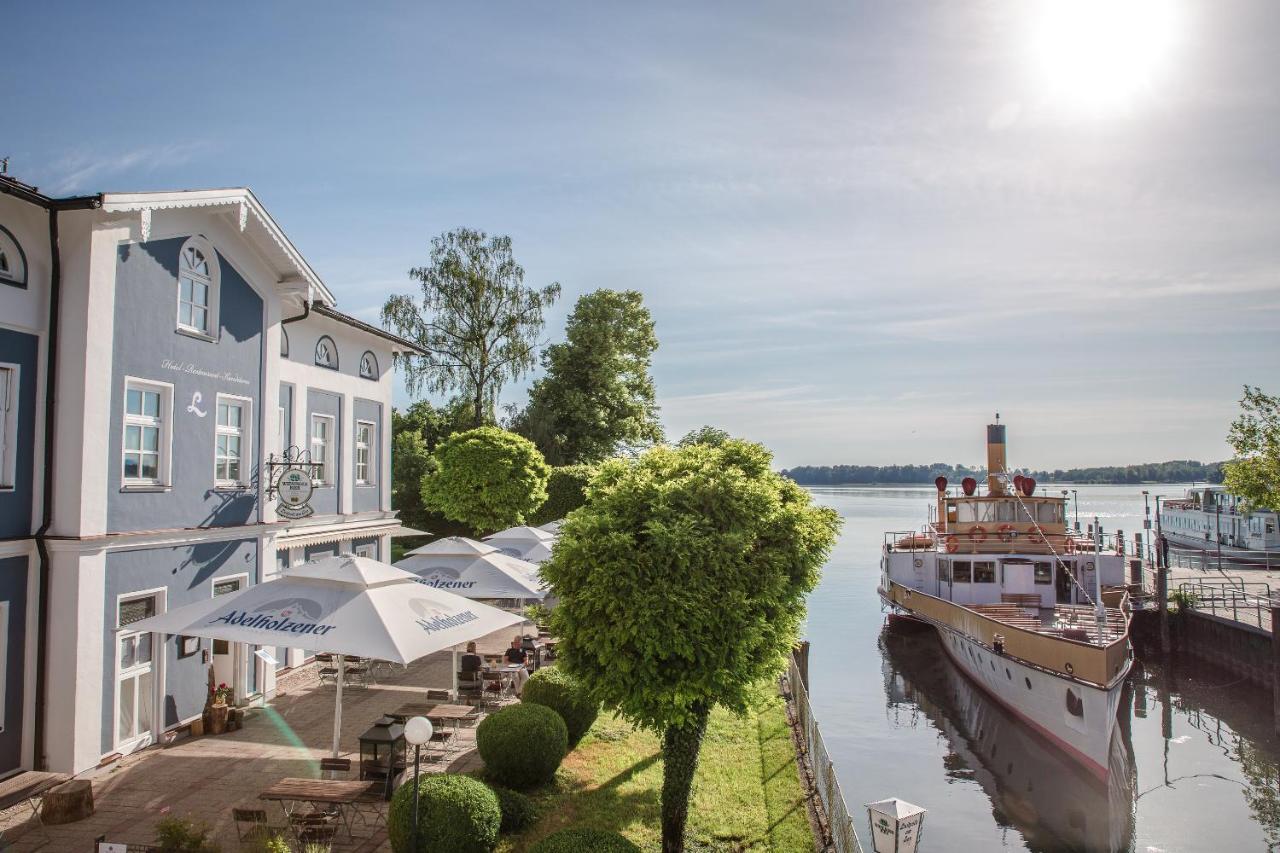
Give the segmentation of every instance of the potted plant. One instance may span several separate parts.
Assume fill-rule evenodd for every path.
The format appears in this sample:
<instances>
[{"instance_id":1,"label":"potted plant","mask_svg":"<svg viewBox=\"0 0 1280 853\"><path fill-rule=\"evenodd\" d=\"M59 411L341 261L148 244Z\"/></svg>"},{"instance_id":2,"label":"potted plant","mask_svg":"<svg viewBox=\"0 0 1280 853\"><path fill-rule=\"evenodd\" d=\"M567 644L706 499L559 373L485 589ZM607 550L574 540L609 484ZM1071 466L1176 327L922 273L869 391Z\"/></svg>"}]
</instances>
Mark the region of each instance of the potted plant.
<instances>
[{"instance_id":1,"label":"potted plant","mask_svg":"<svg viewBox=\"0 0 1280 853\"><path fill-rule=\"evenodd\" d=\"M215 734L221 734L226 731L229 711L229 704L233 696L233 690L225 683L221 683L215 687L211 688L210 697L210 733Z\"/></svg>"}]
</instances>

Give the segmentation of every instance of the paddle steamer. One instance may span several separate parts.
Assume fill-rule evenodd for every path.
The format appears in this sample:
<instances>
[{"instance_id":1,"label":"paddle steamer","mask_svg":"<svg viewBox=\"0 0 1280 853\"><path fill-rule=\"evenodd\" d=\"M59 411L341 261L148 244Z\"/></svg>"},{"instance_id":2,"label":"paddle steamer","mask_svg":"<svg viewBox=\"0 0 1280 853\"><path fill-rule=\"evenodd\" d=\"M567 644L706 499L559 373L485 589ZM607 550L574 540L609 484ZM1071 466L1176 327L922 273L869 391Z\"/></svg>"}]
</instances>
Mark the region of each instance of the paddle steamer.
<instances>
[{"instance_id":1,"label":"paddle steamer","mask_svg":"<svg viewBox=\"0 0 1280 853\"><path fill-rule=\"evenodd\" d=\"M976 480L966 477L959 490L949 489L945 478L938 477L936 505L920 532L885 534L879 594L896 615L924 622L937 630L947 655L968 677L1027 726L1041 734L1104 781L1109 776L1108 757L1122 687L1132 661L1122 543L1105 543L1100 533L1088 540L1066 527L1065 498L1036 495L1035 480L1010 474L1005 463L1005 425L988 425L988 473L986 494L979 494Z\"/></svg>"},{"instance_id":2,"label":"paddle steamer","mask_svg":"<svg viewBox=\"0 0 1280 853\"><path fill-rule=\"evenodd\" d=\"M1272 509L1248 507L1242 499L1217 486L1202 487L1189 489L1184 498L1165 500L1160 516L1161 531L1170 544L1178 548L1218 552L1233 560L1280 562L1280 513Z\"/></svg>"}]
</instances>

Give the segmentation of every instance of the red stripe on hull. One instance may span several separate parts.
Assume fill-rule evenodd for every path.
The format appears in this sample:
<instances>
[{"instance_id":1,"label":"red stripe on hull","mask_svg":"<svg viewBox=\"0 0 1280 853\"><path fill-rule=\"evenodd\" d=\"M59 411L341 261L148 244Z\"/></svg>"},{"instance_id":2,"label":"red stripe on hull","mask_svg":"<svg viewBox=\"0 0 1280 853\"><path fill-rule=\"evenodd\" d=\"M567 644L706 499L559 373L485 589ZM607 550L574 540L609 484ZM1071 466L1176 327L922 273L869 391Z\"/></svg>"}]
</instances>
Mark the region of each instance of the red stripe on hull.
<instances>
[{"instance_id":1,"label":"red stripe on hull","mask_svg":"<svg viewBox=\"0 0 1280 853\"><path fill-rule=\"evenodd\" d=\"M985 695L993 699L996 703L1030 727L1034 731L1081 764L1093 775L1105 783L1109 780L1109 768L1102 765L1067 742L986 687L980 679L974 678L954 654L942 634L942 630L934 626L940 637L942 646L948 657L964 676L977 685Z\"/></svg>"}]
</instances>

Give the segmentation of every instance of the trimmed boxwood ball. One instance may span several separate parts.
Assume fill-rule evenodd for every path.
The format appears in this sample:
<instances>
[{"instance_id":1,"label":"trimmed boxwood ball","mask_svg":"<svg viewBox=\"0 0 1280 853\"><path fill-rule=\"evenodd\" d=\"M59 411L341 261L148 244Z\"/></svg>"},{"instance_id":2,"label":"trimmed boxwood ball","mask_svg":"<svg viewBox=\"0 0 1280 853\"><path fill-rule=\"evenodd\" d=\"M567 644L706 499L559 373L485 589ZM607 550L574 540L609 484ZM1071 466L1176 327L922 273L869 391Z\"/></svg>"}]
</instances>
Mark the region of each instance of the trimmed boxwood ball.
<instances>
[{"instance_id":1,"label":"trimmed boxwood ball","mask_svg":"<svg viewBox=\"0 0 1280 853\"><path fill-rule=\"evenodd\" d=\"M579 681L557 666L539 669L527 681L522 692L522 702L544 705L556 711L566 723L570 748L575 747L597 718L600 706L591 700Z\"/></svg>"},{"instance_id":2,"label":"trimmed boxwood ball","mask_svg":"<svg viewBox=\"0 0 1280 853\"><path fill-rule=\"evenodd\" d=\"M501 709L485 718L476 728L477 748L490 776L500 784L519 790L525 790L551 780L568 750L568 737L566 725L558 713L543 705L522 702Z\"/></svg>"},{"instance_id":3,"label":"trimmed boxwood ball","mask_svg":"<svg viewBox=\"0 0 1280 853\"><path fill-rule=\"evenodd\" d=\"M502 818L498 798L487 785L470 777L453 774L419 776L419 820L417 853L490 853L496 845ZM413 788L412 782L399 786L393 797L387 819L389 839L394 853L414 853L413 834Z\"/></svg>"},{"instance_id":4,"label":"trimmed boxwood ball","mask_svg":"<svg viewBox=\"0 0 1280 853\"><path fill-rule=\"evenodd\" d=\"M537 817L537 810L532 800L527 796L519 792L500 786L491 786L498 799L501 812L501 823L500 832L505 833L514 833L522 831L533 823Z\"/></svg>"},{"instance_id":5,"label":"trimmed boxwood ball","mask_svg":"<svg viewBox=\"0 0 1280 853\"><path fill-rule=\"evenodd\" d=\"M641 853L639 847L624 837L614 832L585 828L568 828L546 837L529 848L529 853L607 853Z\"/></svg>"}]
</instances>

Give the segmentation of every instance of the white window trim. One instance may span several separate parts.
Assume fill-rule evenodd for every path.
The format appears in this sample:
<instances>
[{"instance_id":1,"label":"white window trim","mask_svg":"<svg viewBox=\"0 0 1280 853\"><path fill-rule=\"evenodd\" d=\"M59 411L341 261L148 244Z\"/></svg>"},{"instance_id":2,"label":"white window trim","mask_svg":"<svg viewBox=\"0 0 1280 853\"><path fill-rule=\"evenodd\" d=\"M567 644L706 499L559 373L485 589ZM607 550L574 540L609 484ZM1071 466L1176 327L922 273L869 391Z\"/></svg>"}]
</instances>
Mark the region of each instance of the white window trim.
<instances>
[{"instance_id":1,"label":"white window trim","mask_svg":"<svg viewBox=\"0 0 1280 853\"><path fill-rule=\"evenodd\" d=\"M380 366L376 355L370 350L363 353L358 364L358 374L363 378L376 381L380 378ZM370 359L372 364L372 373L366 373L364 369L366 358Z\"/></svg>"},{"instance_id":2,"label":"white window trim","mask_svg":"<svg viewBox=\"0 0 1280 853\"><path fill-rule=\"evenodd\" d=\"M335 340L329 335L321 335L317 340L313 350L313 362L314 366L336 371L340 370L340 360L339 353ZM331 357L331 364L325 364L320 362L318 356L320 346L327 341Z\"/></svg>"},{"instance_id":3,"label":"white window trim","mask_svg":"<svg viewBox=\"0 0 1280 853\"><path fill-rule=\"evenodd\" d=\"M217 339L217 333L220 328L219 322L220 266L218 256L211 243L204 237L197 235L191 237L185 241L179 251L177 276L175 280L175 327L179 333L211 341ZM182 289L181 285L182 269L182 256L187 248L196 248L203 254L209 266L208 299L206 314L208 329L200 329L181 322Z\"/></svg>"},{"instance_id":4,"label":"white window trim","mask_svg":"<svg viewBox=\"0 0 1280 853\"><path fill-rule=\"evenodd\" d=\"M15 490L17 483L16 471L21 373L21 366L14 363L0 362L0 370L11 370L11 380L5 397L0 400L0 437L3 441L0 445L0 493Z\"/></svg>"},{"instance_id":5,"label":"white window trim","mask_svg":"<svg viewBox=\"0 0 1280 853\"><path fill-rule=\"evenodd\" d=\"M119 736L120 683L122 676L120 664L120 644L125 637L145 633L119 627L119 608L123 601L154 596L156 600L155 616L167 612L167 587L158 587L147 590L139 590L117 595L113 627L116 634L113 653L114 680L113 685L112 741L115 752L127 752L145 746L154 741L163 726L163 708L159 700L165 680L165 658L164 635L153 633L152 644L152 729L122 742Z\"/></svg>"},{"instance_id":6,"label":"white window trim","mask_svg":"<svg viewBox=\"0 0 1280 853\"><path fill-rule=\"evenodd\" d=\"M373 450L377 434L376 423L366 420L356 420L355 425L355 434L353 446L354 485L361 487L371 487L376 485L376 481L371 478L376 470ZM362 447L360 439L361 429L365 427L369 428L369 441L362 446L367 452L365 479L361 479L359 472L359 454Z\"/></svg>"},{"instance_id":7,"label":"white window trim","mask_svg":"<svg viewBox=\"0 0 1280 853\"><path fill-rule=\"evenodd\" d=\"M174 385L167 383L126 375L124 383L124 394L121 399L122 413L122 426L120 452L121 480L123 487L145 489L166 488L171 485L171 470ZM127 409L127 394L130 386L138 386L144 390L157 391L161 394L160 409L160 421L161 433L158 445L159 453L158 478L154 480L140 478L129 478L125 476L125 460L126 426L130 424L151 425L140 420L133 420Z\"/></svg>"},{"instance_id":8,"label":"white window trim","mask_svg":"<svg viewBox=\"0 0 1280 853\"><path fill-rule=\"evenodd\" d=\"M315 446L314 425L317 420L324 420L329 422L329 428L327 432L326 451L324 463L327 474L332 475L336 470L335 449L335 438L336 420L334 416L312 412L310 416L308 427L308 451L312 453L312 461L315 462L313 450ZM313 484L317 487L334 487L336 479L313 478Z\"/></svg>"},{"instance_id":9,"label":"white window trim","mask_svg":"<svg viewBox=\"0 0 1280 853\"><path fill-rule=\"evenodd\" d=\"M357 546L353 546L352 551L353 555L373 559L377 559L377 553L378 547L376 542L372 543L364 543Z\"/></svg>"},{"instance_id":10,"label":"white window trim","mask_svg":"<svg viewBox=\"0 0 1280 853\"><path fill-rule=\"evenodd\" d=\"M253 459L251 442L252 432L252 398L218 393L216 397L214 415L215 413L214 481L217 488L243 488L249 484L249 463ZM240 469L241 480L227 480L218 478L218 461L217 436L224 434L240 436L241 442ZM241 427L237 430L217 424L217 406L224 403L237 405L242 408Z\"/></svg>"}]
</instances>

